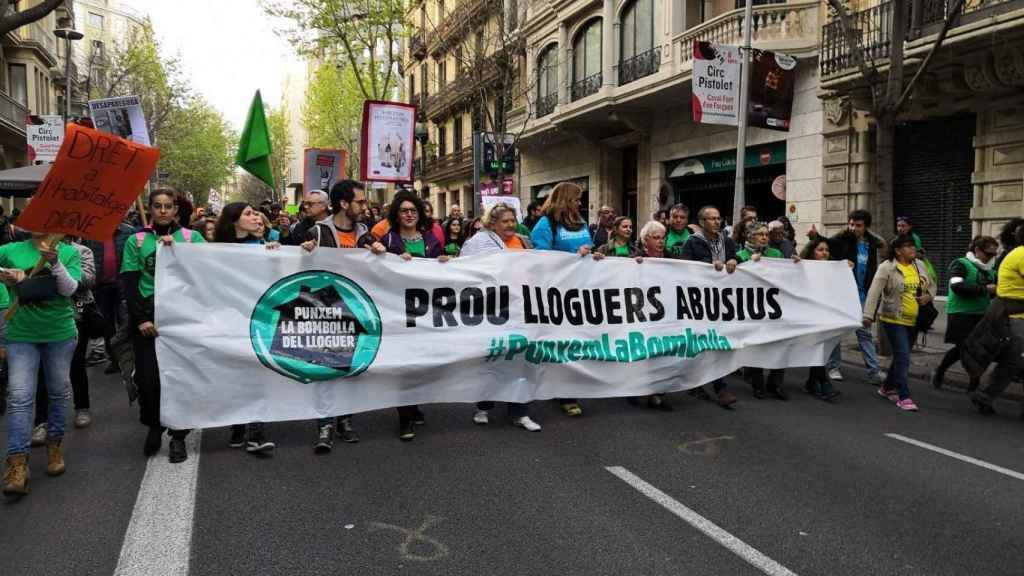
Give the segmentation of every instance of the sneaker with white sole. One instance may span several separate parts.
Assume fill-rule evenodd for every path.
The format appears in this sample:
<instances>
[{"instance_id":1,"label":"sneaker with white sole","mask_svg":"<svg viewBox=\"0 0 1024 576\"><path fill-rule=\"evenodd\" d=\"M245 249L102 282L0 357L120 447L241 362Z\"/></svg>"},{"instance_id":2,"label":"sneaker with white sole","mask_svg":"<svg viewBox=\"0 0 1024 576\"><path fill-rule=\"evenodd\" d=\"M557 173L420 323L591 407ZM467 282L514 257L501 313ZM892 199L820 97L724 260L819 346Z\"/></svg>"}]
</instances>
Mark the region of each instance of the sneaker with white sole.
<instances>
[{"instance_id":1,"label":"sneaker with white sole","mask_svg":"<svg viewBox=\"0 0 1024 576\"><path fill-rule=\"evenodd\" d=\"M85 428L91 425L92 421L91 413L89 409L75 410L75 416L73 422L75 428Z\"/></svg>"},{"instance_id":2,"label":"sneaker with white sole","mask_svg":"<svg viewBox=\"0 0 1024 576\"><path fill-rule=\"evenodd\" d=\"M897 400L896 405L900 410L907 411L918 411L918 407L911 398L905 398L907 399Z\"/></svg>"},{"instance_id":3,"label":"sneaker with white sole","mask_svg":"<svg viewBox=\"0 0 1024 576\"><path fill-rule=\"evenodd\" d=\"M877 394L881 397L885 398L895 403L899 401L898 392L894 389L887 389L883 386L877 390Z\"/></svg>"},{"instance_id":4,"label":"sneaker with white sole","mask_svg":"<svg viewBox=\"0 0 1024 576\"><path fill-rule=\"evenodd\" d=\"M843 381L843 376L838 368L833 368L828 370L828 376L831 380L836 381Z\"/></svg>"},{"instance_id":5,"label":"sneaker with white sole","mask_svg":"<svg viewBox=\"0 0 1024 576\"><path fill-rule=\"evenodd\" d=\"M522 416L524 417L517 418L513 420L513 425L519 427L524 428L525 430L533 432L541 430L541 426L535 422L527 416Z\"/></svg>"},{"instance_id":6,"label":"sneaker with white sole","mask_svg":"<svg viewBox=\"0 0 1024 576\"><path fill-rule=\"evenodd\" d=\"M31 436L31 446L41 446L46 443L47 435L47 424L44 422L34 427Z\"/></svg>"},{"instance_id":7,"label":"sneaker with white sole","mask_svg":"<svg viewBox=\"0 0 1024 576\"><path fill-rule=\"evenodd\" d=\"M473 422L478 425L486 425L489 423L489 419L488 412L484 410L477 410L473 417Z\"/></svg>"}]
</instances>

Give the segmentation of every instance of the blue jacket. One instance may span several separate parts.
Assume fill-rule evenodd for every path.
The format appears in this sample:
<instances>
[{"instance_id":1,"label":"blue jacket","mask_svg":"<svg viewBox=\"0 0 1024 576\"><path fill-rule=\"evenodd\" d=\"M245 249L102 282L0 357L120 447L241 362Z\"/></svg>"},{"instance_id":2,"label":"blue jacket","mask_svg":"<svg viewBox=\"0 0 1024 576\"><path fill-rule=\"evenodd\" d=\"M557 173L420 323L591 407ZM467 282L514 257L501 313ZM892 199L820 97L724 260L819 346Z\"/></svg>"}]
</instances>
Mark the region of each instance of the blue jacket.
<instances>
[{"instance_id":1,"label":"blue jacket","mask_svg":"<svg viewBox=\"0 0 1024 576\"><path fill-rule=\"evenodd\" d=\"M568 230L560 224L556 225L557 235L553 233L553 229L546 215L538 220L531 233L531 239L536 250L554 250L575 253L583 246L592 246L593 242L587 227L583 226L577 231Z\"/></svg>"}]
</instances>

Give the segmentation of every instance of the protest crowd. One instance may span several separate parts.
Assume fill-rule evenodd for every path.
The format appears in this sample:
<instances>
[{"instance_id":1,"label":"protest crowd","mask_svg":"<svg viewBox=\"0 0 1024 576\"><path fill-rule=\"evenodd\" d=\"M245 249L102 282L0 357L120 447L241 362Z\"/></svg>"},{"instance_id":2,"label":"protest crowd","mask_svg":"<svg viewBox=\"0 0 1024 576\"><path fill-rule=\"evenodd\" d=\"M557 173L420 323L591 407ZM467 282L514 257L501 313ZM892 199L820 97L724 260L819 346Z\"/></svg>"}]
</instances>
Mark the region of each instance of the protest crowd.
<instances>
[{"instance_id":1,"label":"protest crowd","mask_svg":"<svg viewBox=\"0 0 1024 576\"><path fill-rule=\"evenodd\" d=\"M530 204L521 223L514 208L504 204L493 205L478 219L465 218L459 205L443 216L412 190L400 189L386 206L370 206L362 183L343 179L327 190L308 190L294 219L277 204L229 203L218 212L192 206L186 195L165 187L152 190L144 204L146 214L130 211L113 236L101 242L27 232L4 218L0 241L0 307L2 311L3 411L6 415L7 439L3 493L15 497L29 493L28 458L34 447L45 447L48 475L64 474L63 441L69 419L76 429L95 425L90 404L88 365L102 365L107 373L119 375L146 431L141 451L148 457L158 453L166 436L171 463L187 460L186 430L167 430L161 422L161 374L155 343L161 328L154 320L155 269L158 246L179 243L226 243L251 245L252 250L274 250L283 245L299 246L306 252L335 249L369 250L373 255L393 254L404 260L434 259L440 262L507 251L554 251L577 255L600 267L605 258L686 260L711 264L717 273L727 275L765 259L846 261L855 281L864 317L855 335L875 393L902 411L917 411L908 380L909 360L919 333L928 330L935 319L936 274L908 217L899 218L897 237L885 240L872 231L872 215L863 209L850 212L846 229L828 238L812 227L801 239L786 219L762 222L750 206L727 228L717 207L673 205L642 226L607 206L601 207L596 224L588 226L581 215L581 187L567 181L556 185L544 201ZM981 414L993 413L993 403L1019 373L1024 343L1024 218L1008 222L999 238L976 236L961 257L948 264L947 342L953 344L931 382L941 388L947 368L961 361L971 375L969 400ZM359 442L358 415L342 414L309 423L315 453L331 453L335 438L348 443ZM826 365L809 367L803 391L828 403L839 400L841 349L837 345ZM237 421L227 436L228 445L255 454L274 451L273 424ZM740 375L756 399L788 400L783 369L745 368ZM721 378L687 393L728 409L738 401L734 383ZM397 406L399 439L413 441L428 412L416 405ZM540 431L527 403L508 403L505 409L512 424L528 431ZM632 404L670 413L674 401L665 393L626 399ZM485 401L466 411L474 423L486 426L494 416L495 403ZM558 398L565 416L580 417L587 406L577 398ZM872 327L876 325L891 351L891 365L882 367ZM983 386L980 375L991 362L997 365Z\"/></svg>"}]
</instances>

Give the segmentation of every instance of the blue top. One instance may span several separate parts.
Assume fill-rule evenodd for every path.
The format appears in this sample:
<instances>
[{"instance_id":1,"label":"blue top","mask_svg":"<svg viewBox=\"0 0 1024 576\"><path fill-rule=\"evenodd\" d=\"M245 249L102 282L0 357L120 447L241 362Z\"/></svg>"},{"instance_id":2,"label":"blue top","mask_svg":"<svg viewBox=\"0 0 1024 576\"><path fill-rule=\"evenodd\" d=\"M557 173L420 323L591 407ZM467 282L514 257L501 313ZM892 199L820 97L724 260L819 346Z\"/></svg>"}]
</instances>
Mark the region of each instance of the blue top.
<instances>
[{"instance_id":1,"label":"blue top","mask_svg":"<svg viewBox=\"0 0 1024 576\"><path fill-rule=\"evenodd\" d=\"M557 224L557 234L553 239L552 228L546 215L537 221L530 236L536 250L554 250L575 253L583 246L592 246L593 243L587 226L583 226L577 231L568 230Z\"/></svg>"},{"instance_id":2,"label":"blue top","mask_svg":"<svg viewBox=\"0 0 1024 576\"><path fill-rule=\"evenodd\" d=\"M854 269L854 273L857 285L861 303L863 305L866 299L867 292L869 287L865 285L866 274L869 257L868 243L863 239L857 242L857 258Z\"/></svg>"},{"instance_id":3,"label":"blue top","mask_svg":"<svg viewBox=\"0 0 1024 576\"><path fill-rule=\"evenodd\" d=\"M279 230L273 229L272 228L267 230L266 235L266 242L280 242L280 234Z\"/></svg>"}]
</instances>

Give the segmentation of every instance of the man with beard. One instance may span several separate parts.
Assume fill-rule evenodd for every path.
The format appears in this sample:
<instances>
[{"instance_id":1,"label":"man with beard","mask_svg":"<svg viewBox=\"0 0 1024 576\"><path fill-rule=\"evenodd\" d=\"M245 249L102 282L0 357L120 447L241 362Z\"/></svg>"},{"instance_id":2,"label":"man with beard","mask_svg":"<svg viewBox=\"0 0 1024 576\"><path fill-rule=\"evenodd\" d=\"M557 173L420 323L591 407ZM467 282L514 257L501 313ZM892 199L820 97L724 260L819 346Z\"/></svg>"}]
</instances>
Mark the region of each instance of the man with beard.
<instances>
[{"instance_id":1,"label":"man with beard","mask_svg":"<svg viewBox=\"0 0 1024 576\"><path fill-rule=\"evenodd\" d=\"M361 183L351 180L343 180L334 184L330 193L330 202L333 215L318 222L307 231L302 246L305 250L311 252L318 247L331 248L355 248L368 246L373 240L364 221L368 206L365 190ZM332 433L336 430L338 435L344 442L354 443L359 441L359 436L352 426L351 415L338 416L334 424L330 418L318 419L318 433L314 448L317 454L329 453L333 447Z\"/></svg>"}]
</instances>

